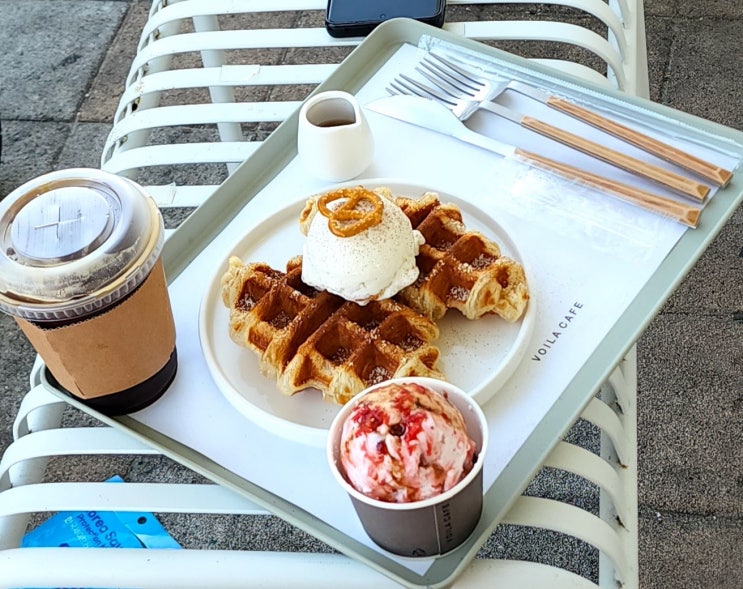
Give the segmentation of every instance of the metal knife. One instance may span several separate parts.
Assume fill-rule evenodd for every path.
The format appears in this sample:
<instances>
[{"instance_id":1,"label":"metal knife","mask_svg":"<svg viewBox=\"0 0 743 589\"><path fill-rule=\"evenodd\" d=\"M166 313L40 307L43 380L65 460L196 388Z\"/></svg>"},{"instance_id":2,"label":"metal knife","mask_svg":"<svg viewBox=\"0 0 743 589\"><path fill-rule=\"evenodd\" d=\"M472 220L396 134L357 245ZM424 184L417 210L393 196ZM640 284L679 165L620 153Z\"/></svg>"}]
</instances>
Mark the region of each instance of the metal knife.
<instances>
[{"instance_id":1,"label":"metal knife","mask_svg":"<svg viewBox=\"0 0 743 589\"><path fill-rule=\"evenodd\" d=\"M611 195L653 212L673 219L690 227L696 227L701 209L612 180L513 146L478 133L468 128L445 106L431 99L413 96L399 95L378 99L364 106L368 110L448 136L507 158L514 158L569 179L584 183Z\"/></svg>"}]
</instances>

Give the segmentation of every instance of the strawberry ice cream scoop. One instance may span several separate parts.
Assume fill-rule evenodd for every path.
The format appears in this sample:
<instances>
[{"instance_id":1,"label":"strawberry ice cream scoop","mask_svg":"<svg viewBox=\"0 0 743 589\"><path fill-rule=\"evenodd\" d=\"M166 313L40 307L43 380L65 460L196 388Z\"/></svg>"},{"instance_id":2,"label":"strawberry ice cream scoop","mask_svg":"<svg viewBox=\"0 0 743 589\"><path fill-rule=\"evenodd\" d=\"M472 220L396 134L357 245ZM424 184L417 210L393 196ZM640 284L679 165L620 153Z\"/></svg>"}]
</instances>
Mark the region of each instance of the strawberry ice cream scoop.
<instances>
[{"instance_id":1,"label":"strawberry ice cream scoop","mask_svg":"<svg viewBox=\"0 0 743 589\"><path fill-rule=\"evenodd\" d=\"M414 383L387 385L374 390L363 397L344 422L340 443L340 461L349 482L357 491L377 500L399 503L425 500L449 490L467 475L476 460L476 445L467 434L465 422L459 410L441 394Z\"/></svg>"}]
</instances>

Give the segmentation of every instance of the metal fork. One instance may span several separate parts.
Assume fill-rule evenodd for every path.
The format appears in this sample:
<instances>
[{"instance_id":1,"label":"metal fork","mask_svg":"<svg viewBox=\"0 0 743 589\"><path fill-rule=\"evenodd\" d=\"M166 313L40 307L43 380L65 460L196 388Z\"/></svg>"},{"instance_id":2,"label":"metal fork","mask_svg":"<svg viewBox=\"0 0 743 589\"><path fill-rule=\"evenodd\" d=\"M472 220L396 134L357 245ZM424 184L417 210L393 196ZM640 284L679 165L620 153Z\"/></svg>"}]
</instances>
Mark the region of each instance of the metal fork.
<instances>
[{"instance_id":1,"label":"metal fork","mask_svg":"<svg viewBox=\"0 0 743 589\"><path fill-rule=\"evenodd\" d=\"M495 102L491 102L488 96L499 94L497 86L482 86L476 91L431 61L424 58L416 69L433 87L401 73L390 85L397 93L412 94L433 98L445 104L462 121L466 120L478 110L483 109L512 121L520 125L624 170L649 179L699 201L703 201L711 189L706 185L596 143L533 117L523 115Z\"/></svg>"},{"instance_id":2,"label":"metal fork","mask_svg":"<svg viewBox=\"0 0 743 589\"><path fill-rule=\"evenodd\" d=\"M431 52L423 60L421 65L431 71L444 76L446 80L454 81L454 85L464 94L469 96L472 100L492 101L505 92L511 90L573 117L682 168L694 173L718 186L726 186L733 176L732 172L603 116L596 112L565 99L550 94L526 83L516 80L503 78L501 74L494 74L496 77L486 79L451 61L438 54Z\"/></svg>"}]
</instances>

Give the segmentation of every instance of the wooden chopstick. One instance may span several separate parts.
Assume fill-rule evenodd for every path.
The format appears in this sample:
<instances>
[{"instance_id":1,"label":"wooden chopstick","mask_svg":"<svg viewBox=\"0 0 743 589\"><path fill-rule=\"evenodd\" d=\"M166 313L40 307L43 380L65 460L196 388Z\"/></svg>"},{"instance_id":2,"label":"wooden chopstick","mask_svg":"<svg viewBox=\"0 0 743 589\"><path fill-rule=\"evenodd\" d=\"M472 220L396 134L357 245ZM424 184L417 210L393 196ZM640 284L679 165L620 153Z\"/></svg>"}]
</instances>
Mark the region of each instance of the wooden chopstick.
<instances>
[{"instance_id":1,"label":"wooden chopstick","mask_svg":"<svg viewBox=\"0 0 743 589\"><path fill-rule=\"evenodd\" d=\"M551 97L546 100L549 106L575 117L593 126L630 143L665 160L697 174L718 186L725 187L733 176L732 172L630 128L581 106L567 100L555 97Z\"/></svg>"},{"instance_id":2,"label":"wooden chopstick","mask_svg":"<svg viewBox=\"0 0 743 589\"><path fill-rule=\"evenodd\" d=\"M579 181L603 191L608 194L647 210L667 217L693 228L697 226L702 208L682 203L621 183L611 180L554 160L526 151L517 148L514 152L515 155L540 168L552 171L566 178Z\"/></svg>"},{"instance_id":3,"label":"wooden chopstick","mask_svg":"<svg viewBox=\"0 0 743 589\"><path fill-rule=\"evenodd\" d=\"M638 174L668 187L680 193L691 197L699 201L704 201L711 190L708 186L693 180L601 145L558 127L532 117L524 116L520 121L523 126L606 162L632 173Z\"/></svg>"}]
</instances>

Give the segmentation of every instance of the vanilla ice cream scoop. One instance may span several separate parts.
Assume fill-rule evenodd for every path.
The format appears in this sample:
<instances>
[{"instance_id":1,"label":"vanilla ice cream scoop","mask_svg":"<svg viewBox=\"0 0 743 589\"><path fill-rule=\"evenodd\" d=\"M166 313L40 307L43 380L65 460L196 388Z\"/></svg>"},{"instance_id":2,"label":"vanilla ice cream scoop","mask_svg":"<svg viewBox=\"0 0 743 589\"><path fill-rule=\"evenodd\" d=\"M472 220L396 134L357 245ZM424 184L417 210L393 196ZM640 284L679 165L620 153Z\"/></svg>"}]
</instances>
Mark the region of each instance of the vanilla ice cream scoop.
<instances>
[{"instance_id":1,"label":"vanilla ice cream scoop","mask_svg":"<svg viewBox=\"0 0 743 589\"><path fill-rule=\"evenodd\" d=\"M400 208L385 196L376 193L383 203L382 221L349 237L341 237L330 231L328 218L319 213L309 216L303 226L306 236L303 252L302 280L310 286L333 293L347 300L363 305L372 300L390 298L415 281L419 274L415 259L424 240L421 233L413 229L409 220ZM342 198L331 203L328 208L333 209L343 204ZM360 187L351 190L367 190Z\"/></svg>"},{"instance_id":2,"label":"vanilla ice cream scoop","mask_svg":"<svg viewBox=\"0 0 743 589\"><path fill-rule=\"evenodd\" d=\"M420 501L436 496L452 488L470 472L476 459L476 444L468 435L464 419L459 410L443 395L416 383L402 383L383 386L365 395L344 422L340 440L340 461L348 482L358 491L369 497L386 502L401 503Z\"/></svg>"}]
</instances>

